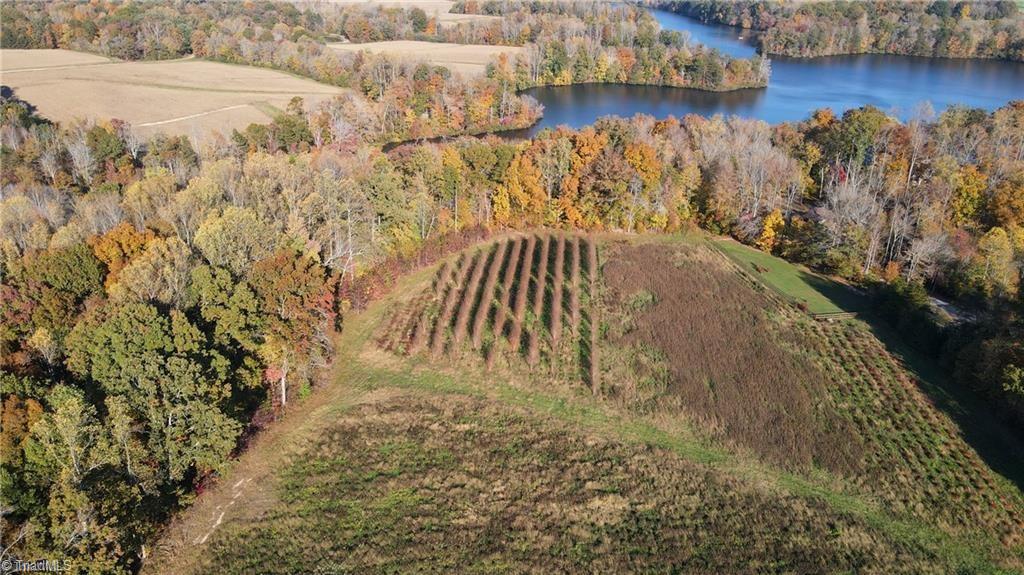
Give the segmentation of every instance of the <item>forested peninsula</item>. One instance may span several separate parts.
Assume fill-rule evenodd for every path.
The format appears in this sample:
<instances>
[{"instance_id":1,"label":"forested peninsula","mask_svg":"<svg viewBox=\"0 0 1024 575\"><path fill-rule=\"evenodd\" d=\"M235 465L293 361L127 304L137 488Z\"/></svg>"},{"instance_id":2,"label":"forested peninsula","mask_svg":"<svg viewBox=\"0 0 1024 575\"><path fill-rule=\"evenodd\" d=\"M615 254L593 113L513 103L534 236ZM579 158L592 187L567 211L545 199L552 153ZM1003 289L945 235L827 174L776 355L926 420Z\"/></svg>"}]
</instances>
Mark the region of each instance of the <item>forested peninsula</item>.
<instances>
[{"instance_id":1,"label":"forested peninsula","mask_svg":"<svg viewBox=\"0 0 1024 575\"><path fill-rule=\"evenodd\" d=\"M755 31L762 52L766 54L802 57L871 53L953 58L992 58L1024 62L1024 15L1019 4L1011 0L984 2L914 1L861 1L831 0L818 2L745 0L723 2L714 0L660 0L648 4L707 22L735 26Z\"/></svg>"}]
</instances>

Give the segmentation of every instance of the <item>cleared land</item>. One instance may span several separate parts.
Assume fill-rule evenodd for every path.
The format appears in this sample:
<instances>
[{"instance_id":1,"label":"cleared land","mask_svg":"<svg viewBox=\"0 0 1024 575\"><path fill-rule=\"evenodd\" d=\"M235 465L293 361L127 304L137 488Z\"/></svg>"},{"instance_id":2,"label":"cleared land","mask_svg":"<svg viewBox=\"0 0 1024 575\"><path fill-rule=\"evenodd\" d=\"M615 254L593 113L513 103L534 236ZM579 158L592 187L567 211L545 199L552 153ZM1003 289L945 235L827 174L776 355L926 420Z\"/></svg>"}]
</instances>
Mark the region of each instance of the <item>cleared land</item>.
<instances>
[{"instance_id":1,"label":"cleared land","mask_svg":"<svg viewBox=\"0 0 1024 575\"><path fill-rule=\"evenodd\" d=\"M960 428L933 399L931 387L862 321L817 322L708 245L706 238L631 238L540 233L484 243L399 281L394 294L346 321L332 383L256 441L220 482L170 527L145 570L153 573L252 572L401 572L972 573L1015 572L1024 567L1024 501L1020 488L978 453L977 429ZM518 323L523 341L514 347L509 337ZM499 360L487 369L490 348ZM553 304L560 284L562 305Z\"/></svg>"},{"instance_id":2,"label":"cleared land","mask_svg":"<svg viewBox=\"0 0 1024 575\"><path fill-rule=\"evenodd\" d=\"M861 311L864 306L863 298L850 288L772 255L749 247L728 238L713 242L716 246L746 272L754 276L788 300L803 305L809 313L819 315Z\"/></svg>"},{"instance_id":3,"label":"cleared land","mask_svg":"<svg viewBox=\"0 0 1024 575\"><path fill-rule=\"evenodd\" d=\"M520 47L427 42L421 41L384 41L368 43L332 43L327 45L332 49L350 52L366 51L370 53L383 53L415 61L422 61L446 67L464 76L481 76L485 74L487 65L494 56L503 53L508 54L510 59L524 50Z\"/></svg>"},{"instance_id":4,"label":"cleared land","mask_svg":"<svg viewBox=\"0 0 1024 575\"><path fill-rule=\"evenodd\" d=\"M871 572L914 573L940 568L922 549L889 543L884 533L849 515L835 516L825 503L777 494L735 480L662 449L640 449L614 440L580 435L564 424L489 402L461 397L424 397L413 394L376 400L356 407L322 430L307 452L289 457L266 495L274 500L272 507L257 515L241 508L209 538L200 557L178 573L268 573L616 573L676 570L701 573L828 572L839 566Z\"/></svg>"},{"instance_id":5,"label":"cleared land","mask_svg":"<svg viewBox=\"0 0 1024 575\"><path fill-rule=\"evenodd\" d=\"M369 7L400 8L408 8L419 7L430 17L437 17L438 21L445 24L450 24L475 20L493 20L499 18L493 16L452 13L450 11L456 2L449 0L325 0L329 3L345 5L365 5ZM312 0L312 3L318 3L324 0Z\"/></svg>"},{"instance_id":6,"label":"cleared land","mask_svg":"<svg viewBox=\"0 0 1024 575\"><path fill-rule=\"evenodd\" d=\"M283 110L293 96L301 96L309 105L331 98L344 90L273 70L187 59L156 62L122 62L65 50L2 50L0 54L4 84L13 88L18 96L36 106L44 117L63 122L79 118L114 118L128 121L145 135L157 132L203 137L212 129L228 135L234 129L242 129L251 123L267 123L275 110Z\"/></svg>"},{"instance_id":7,"label":"cleared land","mask_svg":"<svg viewBox=\"0 0 1024 575\"><path fill-rule=\"evenodd\" d=\"M711 437L790 470L824 469L851 483L851 489L884 502L890 508L953 531L977 531L994 535L1011 546L1024 544L1024 501L1019 490L991 470L948 415L942 412L924 392L927 386L860 321L819 322L792 308L771 291L734 272L725 258L704 244L656 243L640 245L621 244L609 247L603 277L609 321L603 354L616 356L603 362L605 393L631 407L658 414L684 413Z\"/></svg>"},{"instance_id":8,"label":"cleared land","mask_svg":"<svg viewBox=\"0 0 1024 575\"><path fill-rule=\"evenodd\" d=\"M115 59L93 54L56 49L50 50L16 50L6 49L0 51L0 69L5 73L15 71L22 71L38 69L71 66L78 66L94 64L105 64L117 62Z\"/></svg>"}]
</instances>

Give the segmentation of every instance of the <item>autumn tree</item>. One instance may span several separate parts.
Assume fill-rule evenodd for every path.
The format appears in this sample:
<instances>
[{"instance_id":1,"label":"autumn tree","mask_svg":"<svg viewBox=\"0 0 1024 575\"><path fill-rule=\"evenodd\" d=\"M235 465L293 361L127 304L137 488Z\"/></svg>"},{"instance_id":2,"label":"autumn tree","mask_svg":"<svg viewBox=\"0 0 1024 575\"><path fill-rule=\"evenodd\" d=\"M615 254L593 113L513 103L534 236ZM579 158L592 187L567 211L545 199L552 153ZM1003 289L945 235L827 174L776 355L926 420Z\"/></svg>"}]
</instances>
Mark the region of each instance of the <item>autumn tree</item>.
<instances>
[{"instance_id":1,"label":"autumn tree","mask_svg":"<svg viewBox=\"0 0 1024 575\"><path fill-rule=\"evenodd\" d=\"M307 383L312 371L326 362L334 320L334 300L333 283L321 266L311 259L290 250L281 250L255 264L247 276L266 321L259 353L268 367L265 375L269 383L277 387L275 395L281 408L287 405L289 385Z\"/></svg>"}]
</instances>

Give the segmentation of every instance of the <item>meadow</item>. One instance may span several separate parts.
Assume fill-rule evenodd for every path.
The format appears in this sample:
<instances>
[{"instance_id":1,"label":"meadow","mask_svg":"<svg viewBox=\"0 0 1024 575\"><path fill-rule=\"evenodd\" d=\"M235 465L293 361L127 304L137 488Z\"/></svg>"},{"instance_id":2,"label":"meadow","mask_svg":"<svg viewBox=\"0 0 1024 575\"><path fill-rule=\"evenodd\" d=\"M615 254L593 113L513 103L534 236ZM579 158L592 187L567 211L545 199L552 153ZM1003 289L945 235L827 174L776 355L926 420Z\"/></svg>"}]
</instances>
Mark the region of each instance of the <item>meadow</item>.
<instances>
[{"instance_id":1,"label":"meadow","mask_svg":"<svg viewBox=\"0 0 1024 575\"><path fill-rule=\"evenodd\" d=\"M232 129L243 129L251 123L266 123L285 108L292 97L299 96L309 105L334 97L345 90L281 72L262 68L232 65L186 58L177 60L124 62L67 50L1 50L0 61L5 84L14 89L17 96L32 103L43 116L55 121L69 122L75 119L114 118L130 122L140 133L147 136L158 132L206 138L212 130L229 136Z\"/></svg>"},{"instance_id":2,"label":"meadow","mask_svg":"<svg viewBox=\"0 0 1024 575\"><path fill-rule=\"evenodd\" d=\"M701 236L661 238L542 233L511 235L477 245L399 280L391 295L347 320L330 384L257 440L211 492L204 495L170 527L146 572L199 573L216 565L224 572L284 573L322 568L343 572L446 572L661 571L760 573L827 572L985 573L1024 566L1021 489L988 467L958 426L924 393L927 388L860 320L820 322L736 267Z\"/></svg>"}]
</instances>

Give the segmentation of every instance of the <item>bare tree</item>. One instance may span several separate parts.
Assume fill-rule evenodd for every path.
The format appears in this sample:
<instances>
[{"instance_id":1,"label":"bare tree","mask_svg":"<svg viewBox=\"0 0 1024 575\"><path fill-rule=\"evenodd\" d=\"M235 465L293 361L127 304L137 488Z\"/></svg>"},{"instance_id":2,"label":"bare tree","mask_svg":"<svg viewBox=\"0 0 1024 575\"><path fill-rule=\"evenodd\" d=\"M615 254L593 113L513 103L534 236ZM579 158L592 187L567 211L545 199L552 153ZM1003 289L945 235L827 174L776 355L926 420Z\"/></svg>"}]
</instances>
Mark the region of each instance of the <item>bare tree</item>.
<instances>
[{"instance_id":1,"label":"bare tree","mask_svg":"<svg viewBox=\"0 0 1024 575\"><path fill-rule=\"evenodd\" d=\"M121 122L118 127L118 134L124 143L126 150L134 161L139 161L143 146L143 140L128 122Z\"/></svg>"},{"instance_id":2,"label":"bare tree","mask_svg":"<svg viewBox=\"0 0 1024 575\"><path fill-rule=\"evenodd\" d=\"M96 168L96 162L92 152L88 145L86 138L85 131L81 129L70 135L68 140L65 145L73 166L75 174L83 184L87 185L91 182L93 174Z\"/></svg>"}]
</instances>

